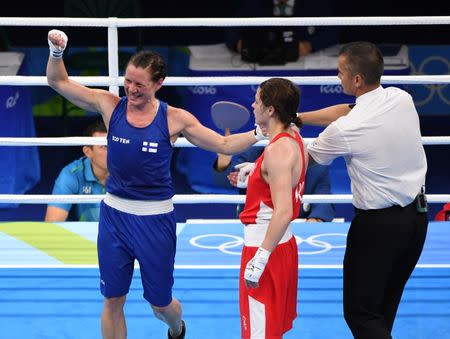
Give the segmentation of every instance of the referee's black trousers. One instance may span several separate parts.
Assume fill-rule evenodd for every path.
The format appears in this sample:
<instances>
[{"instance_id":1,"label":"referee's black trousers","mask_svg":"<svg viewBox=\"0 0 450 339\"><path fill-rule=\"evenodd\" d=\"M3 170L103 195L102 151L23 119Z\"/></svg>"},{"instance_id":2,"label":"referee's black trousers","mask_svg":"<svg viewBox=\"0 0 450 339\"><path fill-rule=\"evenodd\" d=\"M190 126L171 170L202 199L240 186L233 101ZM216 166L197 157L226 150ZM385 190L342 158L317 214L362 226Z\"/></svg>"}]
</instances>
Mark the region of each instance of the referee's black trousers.
<instances>
[{"instance_id":1,"label":"referee's black trousers","mask_svg":"<svg viewBox=\"0 0 450 339\"><path fill-rule=\"evenodd\" d=\"M344 260L344 285L343 289L344 309L344 317L355 339L378 339L391 338L391 332L399 303L406 283L420 257L426 236L428 223L427 213L418 213L414 202L405 207L395 206L383 209L363 211L358 209L348 231L347 244Z\"/></svg>"}]
</instances>

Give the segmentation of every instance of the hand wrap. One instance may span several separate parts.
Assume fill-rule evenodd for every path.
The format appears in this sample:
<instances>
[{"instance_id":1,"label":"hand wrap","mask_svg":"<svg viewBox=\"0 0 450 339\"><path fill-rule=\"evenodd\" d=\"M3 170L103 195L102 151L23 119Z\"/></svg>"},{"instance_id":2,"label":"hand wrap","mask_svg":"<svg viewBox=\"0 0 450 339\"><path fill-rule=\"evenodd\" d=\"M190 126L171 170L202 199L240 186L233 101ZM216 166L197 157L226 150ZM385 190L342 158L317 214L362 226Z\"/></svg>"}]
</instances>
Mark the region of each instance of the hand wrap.
<instances>
[{"instance_id":1,"label":"hand wrap","mask_svg":"<svg viewBox=\"0 0 450 339\"><path fill-rule=\"evenodd\" d=\"M256 127L254 131L254 135L256 140L259 141L266 139L268 139L268 136L265 136L261 128L258 124L255 124Z\"/></svg>"},{"instance_id":2,"label":"hand wrap","mask_svg":"<svg viewBox=\"0 0 450 339\"><path fill-rule=\"evenodd\" d=\"M257 284L264 270L270 256L271 252L268 251L261 247L259 247L256 253L252 259L247 263L244 274L244 279L253 283Z\"/></svg>"},{"instance_id":3,"label":"hand wrap","mask_svg":"<svg viewBox=\"0 0 450 339\"><path fill-rule=\"evenodd\" d=\"M50 56L53 58L58 59L62 58L63 53L67 45L68 39L67 35L62 31L54 29L48 32L48 41L50 53ZM59 40L58 43L54 43L50 40L50 36L51 37L53 41L58 40Z\"/></svg>"},{"instance_id":4,"label":"hand wrap","mask_svg":"<svg viewBox=\"0 0 450 339\"><path fill-rule=\"evenodd\" d=\"M247 162L245 162L234 166L236 167L234 168L239 170L239 172L237 178L237 185L235 185L239 188L247 188L249 175L251 174L255 167L255 163Z\"/></svg>"}]
</instances>

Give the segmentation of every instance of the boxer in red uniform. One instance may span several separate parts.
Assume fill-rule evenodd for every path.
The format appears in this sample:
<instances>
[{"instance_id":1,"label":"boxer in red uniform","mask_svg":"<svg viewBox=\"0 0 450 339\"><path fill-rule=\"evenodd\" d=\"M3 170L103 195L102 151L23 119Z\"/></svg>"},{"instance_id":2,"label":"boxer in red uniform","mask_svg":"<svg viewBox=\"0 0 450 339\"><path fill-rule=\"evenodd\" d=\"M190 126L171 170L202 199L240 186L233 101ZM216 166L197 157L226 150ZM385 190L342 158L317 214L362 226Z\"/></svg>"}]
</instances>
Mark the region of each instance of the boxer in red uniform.
<instances>
[{"instance_id":1,"label":"boxer in red uniform","mask_svg":"<svg viewBox=\"0 0 450 339\"><path fill-rule=\"evenodd\" d=\"M262 83L258 88L253 105L255 120L262 129L266 129L270 139L270 143L256 162L253 169L242 169L240 180L244 180L242 173L248 173L248 183L246 200L244 209L239 218L244 225L244 236L245 242L242 254L240 277L240 307L242 338L268 338L273 339L282 338L283 334L292 328L292 323L296 316L298 267L298 251L296 241L290 229L290 222L298 216L304 187L306 164L303 142L298 132L291 127L292 122L300 128L301 122L296 115L300 95L298 87L287 79L273 78ZM239 176L234 171L234 177Z\"/></svg>"}]
</instances>

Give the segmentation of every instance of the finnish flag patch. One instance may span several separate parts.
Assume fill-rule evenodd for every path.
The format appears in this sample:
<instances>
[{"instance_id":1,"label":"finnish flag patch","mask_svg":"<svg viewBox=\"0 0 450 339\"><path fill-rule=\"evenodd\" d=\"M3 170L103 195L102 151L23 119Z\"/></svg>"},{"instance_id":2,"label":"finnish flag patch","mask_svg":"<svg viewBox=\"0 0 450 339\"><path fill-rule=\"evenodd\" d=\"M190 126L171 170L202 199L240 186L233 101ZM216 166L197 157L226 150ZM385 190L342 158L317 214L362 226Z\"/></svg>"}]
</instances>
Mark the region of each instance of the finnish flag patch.
<instances>
[{"instance_id":1,"label":"finnish flag patch","mask_svg":"<svg viewBox=\"0 0 450 339\"><path fill-rule=\"evenodd\" d=\"M151 142L145 141L143 141L143 145L142 150L144 152L154 153L157 153L158 143Z\"/></svg>"}]
</instances>

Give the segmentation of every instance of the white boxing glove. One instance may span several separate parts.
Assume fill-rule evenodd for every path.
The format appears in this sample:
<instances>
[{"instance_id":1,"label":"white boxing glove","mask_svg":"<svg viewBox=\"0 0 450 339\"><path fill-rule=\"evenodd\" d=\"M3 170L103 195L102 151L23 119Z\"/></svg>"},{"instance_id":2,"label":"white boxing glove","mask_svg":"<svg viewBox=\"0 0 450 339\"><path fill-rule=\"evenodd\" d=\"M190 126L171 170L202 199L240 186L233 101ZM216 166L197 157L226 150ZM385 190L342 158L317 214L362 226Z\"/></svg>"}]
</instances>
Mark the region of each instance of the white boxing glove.
<instances>
[{"instance_id":1,"label":"white boxing glove","mask_svg":"<svg viewBox=\"0 0 450 339\"><path fill-rule=\"evenodd\" d=\"M247 263L244 274L244 278L248 287L258 287L258 283L261 276L265 268L271 254L269 251L261 247L259 247L256 253L252 259Z\"/></svg>"},{"instance_id":2,"label":"white boxing glove","mask_svg":"<svg viewBox=\"0 0 450 339\"><path fill-rule=\"evenodd\" d=\"M54 29L48 32L48 41L50 53L50 56L53 58L58 59L62 58L63 53L67 45L68 39L67 35L62 31Z\"/></svg>"},{"instance_id":3,"label":"white boxing glove","mask_svg":"<svg viewBox=\"0 0 450 339\"><path fill-rule=\"evenodd\" d=\"M240 171L239 172L237 178L237 185L235 185L239 188L247 188L248 184L248 179L255 167L255 163L247 162L245 162L234 166L236 167L234 168Z\"/></svg>"},{"instance_id":4,"label":"white boxing glove","mask_svg":"<svg viewBox=\"0 0 450 339\"><path fill-rule=\"evenodd\" d=\"M256 140L259 141L266 139L268 139L268 136L264 135L263 131L259 125L257 124L255 124L256 128L255 126L254 135Z\"/></svg>"}]
</instances>

